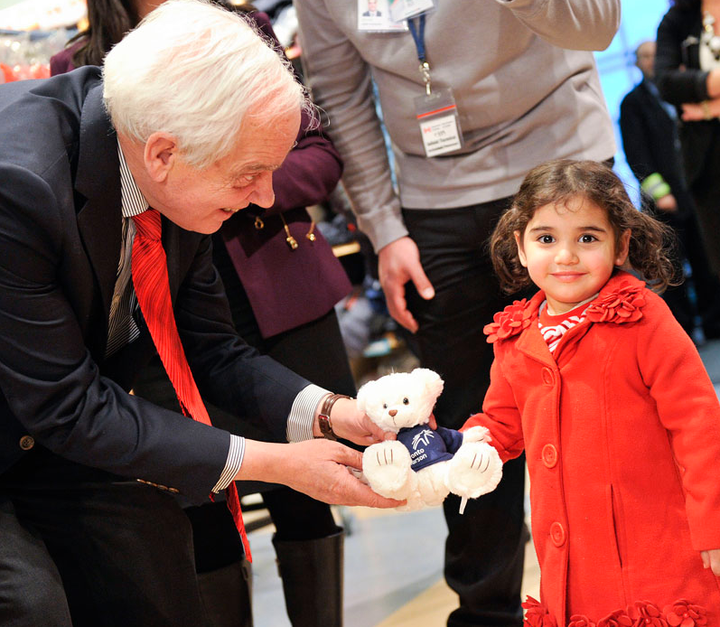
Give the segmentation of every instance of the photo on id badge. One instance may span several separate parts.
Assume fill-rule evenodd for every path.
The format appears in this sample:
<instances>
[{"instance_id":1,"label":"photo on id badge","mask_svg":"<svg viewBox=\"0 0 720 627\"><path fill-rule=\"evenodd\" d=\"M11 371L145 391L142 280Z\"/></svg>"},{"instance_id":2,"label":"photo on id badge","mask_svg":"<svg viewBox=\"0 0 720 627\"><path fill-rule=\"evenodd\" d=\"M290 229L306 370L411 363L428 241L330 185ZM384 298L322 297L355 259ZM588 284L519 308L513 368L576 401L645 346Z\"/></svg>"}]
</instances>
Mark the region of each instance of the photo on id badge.
<instances>
[{"instance_id":1,"label":"photo on id badge","mask_svg":"<svg viewBox=\"0 0 720 627\"><path fill-rule=\"evenodd\" d=\"M388 0L358 0L357 8L358 20L358 30L369 32L382 32L403 30L407 30L407 25L403 22L397 23L392 21L388 5Z\"/></svg>"}]
</instances>

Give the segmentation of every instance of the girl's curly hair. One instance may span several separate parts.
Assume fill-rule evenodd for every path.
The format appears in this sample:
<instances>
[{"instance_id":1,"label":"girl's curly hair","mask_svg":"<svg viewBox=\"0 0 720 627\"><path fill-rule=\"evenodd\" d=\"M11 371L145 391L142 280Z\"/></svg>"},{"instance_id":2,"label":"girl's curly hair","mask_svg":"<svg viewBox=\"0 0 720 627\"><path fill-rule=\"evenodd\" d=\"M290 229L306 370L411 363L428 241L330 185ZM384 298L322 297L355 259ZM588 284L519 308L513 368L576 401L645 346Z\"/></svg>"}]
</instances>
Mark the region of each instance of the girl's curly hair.
<instances>
[{"instance_id":1,"label":"girl's curly hair","mask_svg":"<svg viewBox=\"0 0 720 627\"><path fill-rule=\"evenodd\" d=\"M605 211L615 234L616 247L620 244L621 235L630 228L631 234L627 264L640 275L654 291L661 293L669 286L678 284L677 264L673 262L676 244L675 236L671 229L651 216L636 209L632 203L622 182L610 167L599 162L561 159L547 162L536 167L528 173L510 207L501 217L490 239L490 252L495 271L504 290L511 294L532 283L528 273L520 263L515 236L517 231L522 237L537 208L550 204L565 206L574 197L586 198Z\"/></svg>"}]
</instances>

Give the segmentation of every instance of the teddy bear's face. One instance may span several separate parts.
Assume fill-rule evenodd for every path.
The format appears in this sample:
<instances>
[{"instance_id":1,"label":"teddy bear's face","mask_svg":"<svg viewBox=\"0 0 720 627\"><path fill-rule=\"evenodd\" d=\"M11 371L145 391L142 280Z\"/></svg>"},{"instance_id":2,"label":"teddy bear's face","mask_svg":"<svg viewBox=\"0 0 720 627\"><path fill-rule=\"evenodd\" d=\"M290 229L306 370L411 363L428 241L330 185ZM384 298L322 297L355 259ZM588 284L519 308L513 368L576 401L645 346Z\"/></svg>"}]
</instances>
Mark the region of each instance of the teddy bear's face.
<instances>
[{"instance_id":1,"label":"teddy bear's face","mask_svg":"<svg viewBox=\"0 0 720 627\"><path fill-rule=\"evenodd\" d=\"M358 393L358 406L377 424L386 431L398 432L402 428L411 427L428 422L436 401L442 390L443 382L437 374L425 369L417 369L410 373L394 373L365 384Z\"/></svg>"}]
</instances>

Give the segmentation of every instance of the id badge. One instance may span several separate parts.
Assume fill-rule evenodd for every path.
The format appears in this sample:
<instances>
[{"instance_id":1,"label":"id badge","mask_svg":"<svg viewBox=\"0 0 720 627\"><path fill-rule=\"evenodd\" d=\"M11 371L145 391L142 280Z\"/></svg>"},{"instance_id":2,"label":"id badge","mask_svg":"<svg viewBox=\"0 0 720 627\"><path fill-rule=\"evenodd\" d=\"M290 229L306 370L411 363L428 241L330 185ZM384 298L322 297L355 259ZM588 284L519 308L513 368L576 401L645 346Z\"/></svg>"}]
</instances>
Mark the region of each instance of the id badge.
<instances>
[{"instance_id":1,"label":"id badge","mask_svg":"<svg viewBox=\"0 0 720 627\"><path fill-rule=\"evenodd\" d=\"M396 22L392 20L389 7L388 0L357 0L358 30L365 32L386 32L407 31L408 27L406 21Z\"/></svg>"},{"instance_id":2,"label":"id badge","mask_svg":"<svg viewBox=\"0 0 720 627\"><path fill-rule=\"evenodd\" d=\"M400 22L423 13L431 10L435 8L435 4L434 0L389 0L389 6L391 18L395 22Z\"/></svg>"},{"instance_id":3,"label":"id badge","mask_svg":"<svg viewBox=\"0 0 720 627\"><path fill-rule=\"evenodd\" d=\"M463 144L462 134L456 105L451 88L446 88L415 98L415 108L425 151L427 157L432 157L452 152L461 148Z\"/></svg>"}]
</instances>

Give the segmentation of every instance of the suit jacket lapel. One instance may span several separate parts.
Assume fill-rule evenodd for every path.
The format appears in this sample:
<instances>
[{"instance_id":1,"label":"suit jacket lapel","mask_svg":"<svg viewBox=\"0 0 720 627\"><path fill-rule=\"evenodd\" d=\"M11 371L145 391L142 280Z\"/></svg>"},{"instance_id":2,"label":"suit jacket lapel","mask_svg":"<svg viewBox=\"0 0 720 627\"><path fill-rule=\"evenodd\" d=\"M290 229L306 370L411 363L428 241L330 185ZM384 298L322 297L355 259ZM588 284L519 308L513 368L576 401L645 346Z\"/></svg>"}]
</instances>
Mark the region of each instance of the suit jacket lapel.
<instances>
[{"instance_id":1,"label":"suit jacket lapel","mask_svg":"<svg viewBox=\"0 0 720 627\"><path fill-rule=\"evenodd\" d=\"M178 261L182 258L181 254L182 248L183 231L163 216L162 221L162 237L163 247L166 253L169 285L172 299L174 304L179 288L180 282L180 267Z\"/></svg>"},{"instance_id":2,"label":"suit jacket lapel","mask_svg":"<svg viewBox=\"0 0 720 627\"><path fill-rule=\"evenodd\" d=\"M87 199L78 212L78 227L99 287L102 300L105 324L107 322L117 271L122 238L122 222L119 165L116 134L110 123L102 98L102 83L89 91L82 109L78 166L75 185L77 192Z\"/></svg>"}]
</instances>

